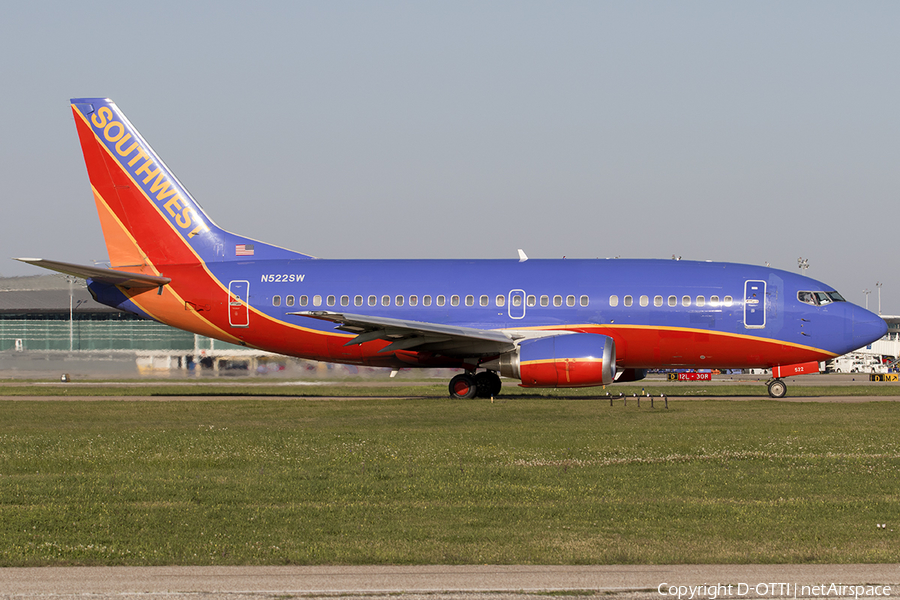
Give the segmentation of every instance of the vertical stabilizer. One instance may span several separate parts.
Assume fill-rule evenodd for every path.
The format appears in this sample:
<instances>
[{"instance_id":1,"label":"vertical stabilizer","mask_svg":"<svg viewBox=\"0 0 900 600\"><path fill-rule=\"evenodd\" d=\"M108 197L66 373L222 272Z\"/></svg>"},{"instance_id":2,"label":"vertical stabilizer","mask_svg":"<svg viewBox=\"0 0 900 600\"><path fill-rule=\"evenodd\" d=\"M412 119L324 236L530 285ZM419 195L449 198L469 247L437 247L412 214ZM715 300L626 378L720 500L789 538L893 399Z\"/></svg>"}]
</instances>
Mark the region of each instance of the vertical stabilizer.
<instances>
[{"instance_id":1,"label":"vertical stabilizer","mask_svg":"<svg viewBox=\"0 0 900 600\"><path fill-rule=\"evenodd\" d=\"M305 256L232 234L221 229L211 220L115 104L109 98L85 98L70 100L112 267L137 271L155 271L165 264L191 264L229 260L246 260L248 255L257 258L301 258Z\"/></svg>"}]
</instances>

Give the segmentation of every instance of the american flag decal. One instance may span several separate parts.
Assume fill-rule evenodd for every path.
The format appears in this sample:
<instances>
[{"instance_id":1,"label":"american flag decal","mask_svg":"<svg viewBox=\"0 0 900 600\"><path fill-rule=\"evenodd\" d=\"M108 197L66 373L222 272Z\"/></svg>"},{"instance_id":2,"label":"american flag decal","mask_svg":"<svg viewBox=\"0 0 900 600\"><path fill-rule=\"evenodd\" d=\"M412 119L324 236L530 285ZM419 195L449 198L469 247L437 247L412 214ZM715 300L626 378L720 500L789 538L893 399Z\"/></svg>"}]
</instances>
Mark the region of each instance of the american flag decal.
<instances>
[{"instance_id":1,"label":"american flag decal","mask_svg":"<svg viewBox=\"0 0 900 600\"><path fill-rule=\"evenodd\" d=\"M254 244L237 244L235 247L235 256L254 256Z\"/></svg>"}]
</instances>

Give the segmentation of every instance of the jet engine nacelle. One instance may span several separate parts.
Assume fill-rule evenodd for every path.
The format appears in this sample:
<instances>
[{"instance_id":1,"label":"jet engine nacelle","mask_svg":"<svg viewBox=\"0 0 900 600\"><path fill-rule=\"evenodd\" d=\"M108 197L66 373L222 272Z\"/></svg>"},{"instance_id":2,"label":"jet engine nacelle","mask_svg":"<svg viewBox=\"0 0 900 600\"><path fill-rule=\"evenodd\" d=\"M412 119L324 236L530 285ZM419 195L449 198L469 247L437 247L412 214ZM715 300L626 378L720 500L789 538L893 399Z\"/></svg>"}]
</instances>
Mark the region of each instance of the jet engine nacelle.
<instances>
[{"instance_id":1,"label":"jet engine nacelle","mask_svg":"<svg viewBox=\"0 0 900 600\"><path fill-rule=\"evenodd\" d=\"M611 337L595 334L578 333L559 335L521 341L516 350L480 365L488 369L498 370L502 376L520 379L523 387L586 387L612 384L616 372L615 361L615 344Z\"/></svg>"}]
</instances>

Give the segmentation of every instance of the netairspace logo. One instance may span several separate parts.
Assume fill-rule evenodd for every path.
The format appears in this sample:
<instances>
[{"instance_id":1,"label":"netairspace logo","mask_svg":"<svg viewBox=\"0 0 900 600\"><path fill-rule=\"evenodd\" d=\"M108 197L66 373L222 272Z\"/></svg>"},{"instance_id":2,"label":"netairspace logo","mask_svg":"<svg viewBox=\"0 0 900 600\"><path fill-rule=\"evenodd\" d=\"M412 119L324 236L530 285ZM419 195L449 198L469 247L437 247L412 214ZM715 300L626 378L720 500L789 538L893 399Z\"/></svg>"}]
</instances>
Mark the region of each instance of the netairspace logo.
<instances>
[{"instance_id":1,"label":"netairspace logo","mask_svg":"<svg viewBox=\"0 0 900 600\"><path fill-rule=\"evenodd\" d=\"M891 586L871 585L817 584L808 585L780 582L751 584L744 583L730 584L676 585L662 582L657 589L660 596L674 598L678 600L716 600L720 598L796 598L819 597L846 598L870 598L891 596Z\"/></svg>"}]
</instances>

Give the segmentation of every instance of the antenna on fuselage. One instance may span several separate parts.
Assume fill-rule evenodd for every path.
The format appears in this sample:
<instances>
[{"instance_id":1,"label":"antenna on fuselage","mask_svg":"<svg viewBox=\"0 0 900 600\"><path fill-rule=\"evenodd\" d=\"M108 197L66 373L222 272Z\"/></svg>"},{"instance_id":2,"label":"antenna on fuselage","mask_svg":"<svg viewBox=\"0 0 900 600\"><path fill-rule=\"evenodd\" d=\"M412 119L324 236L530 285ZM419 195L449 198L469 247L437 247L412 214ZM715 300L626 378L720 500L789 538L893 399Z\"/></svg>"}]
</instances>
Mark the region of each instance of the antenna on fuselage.
<instances>
[{"instance_id":1,"label":"antenna on fuselage","mask_svg":"<svg viewBox=\"0 0 900 600\"><path fill-rule=\"evenodd\" d=\"M517 249L518 254L519 258L519 262L524 262L528 260L528 258L523 249L519 248L521 249Z\"/></svg>"}]
</instances>

